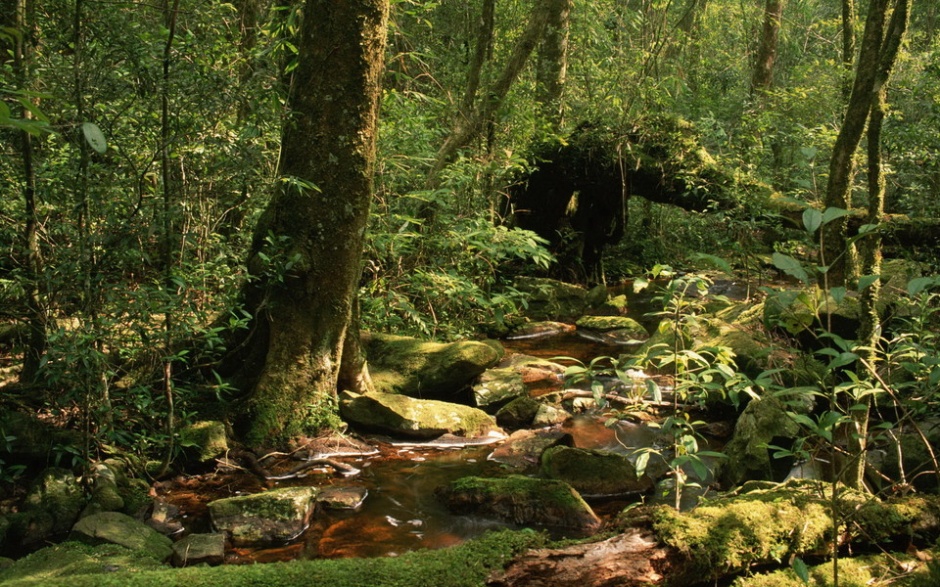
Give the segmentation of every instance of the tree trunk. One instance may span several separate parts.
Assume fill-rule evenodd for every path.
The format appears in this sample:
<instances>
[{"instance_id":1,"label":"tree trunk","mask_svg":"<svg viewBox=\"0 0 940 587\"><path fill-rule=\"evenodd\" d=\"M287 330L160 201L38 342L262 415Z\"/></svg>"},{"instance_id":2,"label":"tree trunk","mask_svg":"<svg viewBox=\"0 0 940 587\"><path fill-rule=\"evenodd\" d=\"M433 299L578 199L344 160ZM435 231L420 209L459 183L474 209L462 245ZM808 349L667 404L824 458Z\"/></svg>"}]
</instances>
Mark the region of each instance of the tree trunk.
<instances>
[{"instance_id":1,"label":"tree trunk","mask_svg":"<svg viewBox=\"0 0 940 587\"><path fill-rule=\"evenodd\" d=\"M552 0L538 0L534 6L526 28L516 45L509 60L493 86L467 117L459 122L457 126L445 141L438 153L434 164L429 174L428 183L432 186L436 185L441 171L457 157L458 151L481 133L487 121L491 120L496 111L502 104L505 98L539 41L548 22L549 4Z\"/></svg>"},{"instance_id":2,"label":"tree trunk","mask_svg":"<svg viewBox=\"0 0 940 587\"><path fill-rule=\"evenodd\" d=\"M254 318L253 331L242 380L251 382L251 393L242 408L241 426L246 441L255 446L281 444L291 438L311 432L333 404L358 281L364 235L371 200L378 107L388 13L388 0L307 0L300 35L298 60L289 97L289 115L283 131L278 188L256 227L248 267L255 279L247 285L243 297Z\"/></svg>"},{"instance_id":3,"label":"tree trunk","mask_svg":"<svg viewBox=\"0 0 940 587\"><path fill-rule=\"evenodd\" d=\"M568 43L570 24L570 16L573 0L549 0L546 31L538 49L538 58L536 70L536 99L545 118L557 129L563 124L564 113L563 94L567 74L568 56Z\"/></svg>"},{"instance_id":4,"label":"tree trunk","mask_svg":"<svg viewBox=\"0 0 940 587\"><path fill-rule=\"evenodd\" d=\"M848 103L851 93L851 77L852 67L854 63L856 45L855 32L856 10L855 0L842 0L842 53L841 58L844 71L843 87L842 88L843 99Z\"/></svg>"},{"instance_id":5,"label":"tree trunk","mask_svg":"<svg viewBox=\"0 0 940 587\"><path fill-rule=\"evenodd\" d=\"M469 117L474 108L484 65L492 53L493 33L495 22L495 0L483 0L474 54L469 67L467 88L461 108L461 116Z\"/></svg>"},{"instance_id":6,"label":"tree trunk","mask_svg":"<svg viewBox=\"0 0 940 587\"><path fill-rule=\"evenodd\" d=\"M854 155L860 142L872 103L874 86L881 58L886 16L891 0L871 0L854 82L842 125L833 148L825 199L825 206L846 209L851 207L850 195L852 179L854 172ZM828 266L828 284L832 286L843 285L856 274L855 253L847 238L847 223L844 217L827 225L824 230L824 240L822 264Z\"/></svg>"},{"instance_id":7,"label":"tree trunk","mask_svg":"<svg viewBox=\"0 0 940 587\"><path fill-rule=\"evenodd\" d=\"M898 0L890 21L881 53L874 83L872 102L868 125L868 167L869 199L867 221L868 225L877 226L882 223L885 201L885 186L882 172L881 133L887 110L886 88L909 21L910 0ZM852 421L847 447L852 457L842 479L850 487L859 488L863 486L866 461L868 426L871 397L867 395L859 400L849 399L850 403L858 401L849 411ZM876 306L880 289L877 280L861 293L861 322L857 338L864 348L873 349L877 347L880 337L880 321ZM873 231L862 243L863 275L879 275L881 270L882 240L877 230ZM868 356L873 364L875 357Z\"/></svg>"},{"instance_id":8,"label":"tree trunk","mask_svg":"<svg viewBox=\"0 0 940 587\"><path fill-rule=\"evenodd\" d=\"M769 90L773 84L774 65L776 61L779 35L784 4L784 0L766 0L762 33L755 61L751 82L751 94L755 95L760 92Z\"/></svg>"},{"instance_id":9,"label":"tree trunk","mask_svg":"<svg viewBox=\"0 0 940 587\"><path fill-rule=\"evenodd\" d=\"M26 320L30 329L19 378L22 383L32 383L38 373L46 347L46 315L39 288L39 277L42 271L42 260L38 236L39 220L37 212L36 176L33 158L34 151L32 137L26 130L19 131L23 178L24 225L23 242L25 258L24 268ZM28 90L30 75L28 69L33 33L28 0L16 0L13 7L13 28L20 33L14 37L13 58L13 70L21 90ZM21 116L26 120L31 118L31 112L24 107Z\"/></svg>"}]
</instances>

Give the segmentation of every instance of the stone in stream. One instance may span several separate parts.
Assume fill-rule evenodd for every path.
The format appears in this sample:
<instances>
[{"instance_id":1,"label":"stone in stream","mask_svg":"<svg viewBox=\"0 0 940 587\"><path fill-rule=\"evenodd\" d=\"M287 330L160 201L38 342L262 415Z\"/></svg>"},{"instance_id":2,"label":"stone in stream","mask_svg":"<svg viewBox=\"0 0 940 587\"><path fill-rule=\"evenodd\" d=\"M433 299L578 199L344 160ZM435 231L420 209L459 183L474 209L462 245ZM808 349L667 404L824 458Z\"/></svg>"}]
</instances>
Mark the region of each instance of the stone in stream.
<instances>
[{"instance_id":1,"label":"stone in stream","mask_svg":"<svg viewBox=\"0 0 940 587\"><path fill-rule=\"evenodd\" d=\"M606 451L577 448L566 446L558 446L546 449L541 456L541 474L546 477L565 481L583 495L596 496L607 496L646 492L653 487L654 481L647 475L638 476L635 466L627 456Z\"/></svg>"},{"instance_id":2,"label":"stone in stream","mask_svg":"<svg viewBox=\"0 0 940 587\"><path fill-rule=\"evenodd\" d=\"M463 514L490 515L521 525L533 524L568 529L584 535L592 534L600 528L601 521L590 507L572 487L563 481L533 478L519 475L512 475L501 478L463 477L438 490L437 494L453 513Z\"/></svg>"},{"instance_id":3,"label":"stone in stream","mask_svg":"<svg viewBox=\"0 0 940 587\"><path fill-rule=\"evenodd\" d=\"M70 535L71 539L95 545L105 543L117 544L129 549L147 553L161 561L168 559L172 553L172 541L148 526L125 514L117 512L102 512L84 517L75 524Z\"/></svg>"},{"instance_id":4,"label":"stone in stream","mask_svg":"<svg viewBox=\"0 0 940 587\"><path fill-rule=\"evenodd\" d=\"M533 469L538 466L543 451L552 447L562 445L570 446L573 442L572 436L557 429L542 429L540 430L519 430L513 433L502 445L498 447L488 456L488 460L494 461L511 468L519 470Z\"/></svg>"},{"instance_id":5,"label":"stone in stream","mask_svg":"<svg viewBox=\"0 0 940 587\"><path fill-rule=\"evenodd\" d=\"M375 333L365 333L361 339L369 364L370 372L376 391L426 398L453 401L461 398L466 404L465 393L474 379L501 359L504 351L498 342L463 341L444 343L425 341L409 337Z\"/></svg>"},{"instance_id":6,"label":"stone in stream","mask_svg":"<svg viewBox=\"0 0 940 587\"><path fill-rule=\"evenodd\" d=\"M368 490L364 487L356 486L334 486L325 488L317 495L316 502L327 509L334 510L358 510L365 500L368 494Z\"/></svg>"},{"instance_id":7,"label":"stone in stream","mask_svg":"<svg viewBox=\"0 0 940 587\"><path fill-rule=\"evenodd\" d=\"M344 420L352 425L388 433L392 435L414 438L433 438L447 433L470 437L482 436L498 428L494 419L481 410L463 405L433 400L419 400L402 395L383 393L356 394L347 391L340 394L340 413Z\"/></svg>"},{"instance_id":8,"label":"stone in stream","mask_svg":"<svg viewBox=\"0 0 940 587\"><path fill-rule=\"evenodd\" d=\"M222 564L224 560L225 536L219 532L209 534L192 534L173 544L173 554L172 561L174 566L180 567L204 564L212 566Z\"/></svg>"},{"instance_id":9,"label":"stone in stream","mask_svg":"<svg viewBox=\"0 0 940 587\"><path fill-rule=\"evenodd\" d=\"M213 526L230 537L233 545L239 546L256 545L274 545L290 541L300 535L307 527L314 510L319 489L312 487L292 487L273 490L257 494L222 499L210 502L208 506Z\"/></svg>"},{"instance_id":10,"label":"stone in stream","mask_svg":"<svg viewBox=\"0 0 940 587\"><path fill-rule=\"evenodd\" d=\"M496 414L496 418L497 424L505 428L512 429L523 429L530 426L538 412L541 405L539 401L529 397L519 397L502 407Z\"/></svg>"},{"instance_id":11,"label":"stone in stream","mask_svg":"<svg viewBox=\"0 0 940 587\"><path fill-rule=\"evenodd\" d=\"M579 336L608 345L639 345L650 338L649 333L640 323L631 318L623 316L584 316L577 321L578 332Z\"/></svg>"}]
</instances>

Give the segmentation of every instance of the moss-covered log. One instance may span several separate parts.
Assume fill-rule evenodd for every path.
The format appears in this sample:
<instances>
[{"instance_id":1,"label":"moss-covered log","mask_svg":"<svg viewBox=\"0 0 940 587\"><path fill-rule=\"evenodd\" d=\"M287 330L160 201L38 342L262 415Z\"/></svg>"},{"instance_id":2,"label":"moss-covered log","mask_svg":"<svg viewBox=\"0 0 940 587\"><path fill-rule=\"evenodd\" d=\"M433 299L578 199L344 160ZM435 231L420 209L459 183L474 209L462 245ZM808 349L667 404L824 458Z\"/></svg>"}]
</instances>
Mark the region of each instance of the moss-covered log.
<instances>
[{"instance_id":1,"label":"moss-covered log","mask_svg":"<svg viewBox=\"0 0 940 587\"><path fill-rule=\"evenodd\" d=\"M682 587L713 581L746 572L756 567L785 563L795 556L826 556L831 550L833 531L829 485L799 482L750 490L711 501L689 512L681 513L664 506L631 510L621 521L627 528L624 533L607 540L563 548L530 551L514 560L504 571L491 578L489 585L504 587L526 586L581 587L616 585L622 587L659 585ZM907 548L913 539L932 539L940 529L940 498L917 496L885 501L855 492L843 491L836 502L840 520L838 539L840 546Z\"/></svg>"}]
</instances>

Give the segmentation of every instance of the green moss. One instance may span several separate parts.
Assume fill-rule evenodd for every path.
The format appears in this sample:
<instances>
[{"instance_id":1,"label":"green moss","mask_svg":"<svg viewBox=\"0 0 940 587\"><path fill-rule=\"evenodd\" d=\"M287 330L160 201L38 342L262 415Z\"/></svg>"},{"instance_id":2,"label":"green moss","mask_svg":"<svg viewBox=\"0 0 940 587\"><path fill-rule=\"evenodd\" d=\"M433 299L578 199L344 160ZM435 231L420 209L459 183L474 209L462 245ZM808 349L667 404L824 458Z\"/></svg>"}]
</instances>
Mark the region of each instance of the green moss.
<instances>
[{"instance_id":1,"label":"green moss","mask_svg":"<svg viewBox=\"0 0 940 587\"><path fill-rule=\"evenodd\" d=\"M19 584L34 585L68 584L74 575L95 575L105 573L114 573L120 577L128 572L164 568L152 555L142 551L133 551L119 545L109 544L94 546L76 542L66 542L61 544L40 550L18 561L13 565L0 572L0 584L7 585Z\"/></svg>"},{"instance_id":2,"label":"green moss","mask_svg":"<svg viewBox=\"0 0 940 587\"><path fill-rule=\"evenodd\" d=\"M48 586L81 587L241 587L296 587L312 585L335 587L483 587L490 572L502 567L517 552L544 545L544 536L530 531L488 533L482 538L454 548L408 553L398 557L367 559L317 560L242 566L198 567L129 573L91 574L75 573L71 576L36 578L20 575L6 583L4 587Z\"/></svg>"},{"instance_id":3,"label":"green moss","mask_svg":"<svg viewBox=\"0 0 940 587\"><path fill-rule=\"evenodd\" d=\"M701 505L690 512L681 513L664 506L652 511L654 529L662 541L678 550L688 557L695 572L704 576L715 577L747 569L751 563L772 560L786 560L793 554L825 552L831 531L831 524L826 503L819 497L814 497L810 491L795 490L792 486L785 485L778 488L725 498Z\"/></svg>"},{"instance_id":4,"label":"green moss","mask_svg":"<svg viewBox=\"0 0 940 587\"><path fill-rule=\"evenodd\" d=\"M839 571L839 587L883 587L907 584L898 581L898 565L909 563L910 557L901 553L893 553L873 556L843 558L838 561ZM737 579L732 587L794 587L800 585L811 587L833 587L833 563L828 561L809 569L809 583L803 583L792 570L788 568ZM910 581L916 581L915 576L906 578ZM928 585L935 586L936 582Z\"/></svg>"}]
</instances>

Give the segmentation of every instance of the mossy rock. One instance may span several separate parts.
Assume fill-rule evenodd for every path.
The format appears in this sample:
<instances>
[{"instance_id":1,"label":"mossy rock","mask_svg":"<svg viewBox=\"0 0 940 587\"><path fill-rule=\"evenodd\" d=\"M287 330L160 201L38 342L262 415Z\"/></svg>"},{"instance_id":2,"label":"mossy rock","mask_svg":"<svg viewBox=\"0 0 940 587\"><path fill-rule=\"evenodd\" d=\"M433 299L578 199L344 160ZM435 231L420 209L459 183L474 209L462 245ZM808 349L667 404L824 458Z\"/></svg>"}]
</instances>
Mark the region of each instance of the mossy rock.
<instances>
[{"instance_id":1,"label":"mossy rock","mask_svg":"<svg viewBox=\"0 0 940 587\"><path fill-rule=\"evenodd\" d=\"M475 407L493 412L514 399L527 396L527 390L521 373L510 367L487 369L472 387L474 403Z\"/></svg>"},{"instance_id":2,"label":"mossy rock","mask_svg":"<svg viewBox=\"0 0 940 587\"><path fill-rule=\"evenodd\" d=\"M540 404L532 422L532 427L546 427L561 424L571 418L571 414L562 408L547 404Z\"/></svg>"},{"instance_id":3,"label":"mossy rock","mask_svg":"<svg viewBox=\"0 0 940 587\"><path fill-rule=\"evenodd\" d=\"M488 460L496 462L506 467L519 471L537 468L540 462L541 456L545 450L555 446L571 446L574 442L571 435L556 429L541 429L539 430L518 430L511 435L488 456Z\"/></svg>"},{"instance_id":4,"label":"mossy rock","mask_svg":"<svg viewBox=\"0 0 940 587\"><path fill-rule=\"evenodd\" d=\"M398 393L415 397L454 400L483 372L497 363L503 355L502 347L494 342L464 341L445 343L423 341L410 337L374 333L363 336L363 344L369 363L371 376L377 392Z\"/></svg>"},{"instance_id":5,"label":"mossy rock","mask_svg":"<svg viewBox=\"0 0 940 587\"><path fill-rule=\"evenodd\" d=\"M386 432L390 434L412 438L433 438L446 433L469 437L482 436L497 428L495 420L483 411L469 406L434 400L420 400L402 395L385 393L372 393L360 395L344 391L340 396L340 413L344 420L355 426Z\"/></svg>"},{"instance_id":6,"label":"mossy rock","mask_svg":"<svg viewBox=\"0 0 940 587\"><path fill-rule=\"evenodd\" d=\"M590 292L582 287L551 279L543 278L519 277L515 283L515 287L526 295L528 306L524 311L525 315L532 320L546 320L569 321L577 319L593 304L602 304L606 298L606 288L600 295L600 290Z\"/></svg>"},{"instance_id":7,"label":"mossy rock","mask_svg":"<svg viewBox=\"0 0 940 587\"><path fill-rule=\"evenodd\" d=\"M217 500L209 503L208 507L213 526L219 531L227 534L234 545L271 545L283 543L300 535L307 526L314 511L319 490L314 487L294 487L273 490L261 493Z\"/></svg>"},{"instance_id":8,"label":"mossy rock","mask_svg":"<svg viewBox=\"0 0 940 587\"><path fill-rule=\"evenodd\" d=\"M148 526L125 514L118 512L104 512L84 517L78 521L72 529L71 538L80 541L95 545L105 543L117 544L131 550L144 552L148 553L159 561L167 560L172 554L172 541Z\"/></svg>"},{"instance_id":9,"label":"mossy rock","mask_svg":"<svg viewBox=\"0 0 940 587\"><path fill-rule=\"evenodd\" d=\"M173 565L180 567L200 564L217 565L224 563L225 545L225 538L223 534L214 533L210 534L191 534L173 544Z\"/></svg>"},{"instance_id":10,"label":"mossy rock","mask_svg":"<svg viewBox=\"0 0 940 587\"><path fill-rule=\"evenodd\" d=\"M543 451L541 458L541 476L565 481L583 495L592 496L609 496L645 492L653 487L653 480L646 476L638 476L635 465L624 455L605 451L584 449L564 446L557 446Z\"/></svg>"},{"instance_id":11,"label":"mossy rock","mask_svg":"<svg viewBox=\"0 0 940 587\"><path fill-rule=\"evenodd\" d=\"M525 397L519 397L511 401L498 410L496 414L496 421L499 426L509 429L518 429L525 428L531 425L538 412L541 405L539 401L527 396Z\"/></svg>"},{"instance_id":12,"label":"mossy rock","mask_svg":"<svg viewBox=\"0 0 940 587\"><path fill-rule=\"evenodd\" d=\"M616 330L636 332L637 337L647 338L648 334L645 328L635 320L631 318L623 316L599 316L590 315L581 317L577 320L576 325L579 329L586 329L601 332Z\"/></svg>"},{"instance_id":13,"label":"mossy rock","mask_svg":"<svg viewBox=\"0 0 940 587\"><path fill-rule=\"evenodd\" d=\"M520 525L538 524L550 527L567 528L585 534L594 533L600 526L601 522L591 508L571 486L562 481L533 478L519 475L513 475L503 478L464 477L439 490L438 494L454 513L472 513L480 515L493 515Z\"/></svg>"},{"instance_id":14,"label":"mossy rock","mask_svg":"<svg viewBox=\"0 0 940 587\"><path fill-rule=\"evenodd\" d=\"M145 552L129 549L116 544L104 544L95 546L77 542L65 542L60 544L44 548L18 560L14 564L0 572L0 584L7 585L11 584L44 586L57 584L62 585L71 585L74 578L78 576L102 579L108 576L114 585L122 584L122 579L141 571L165 568L155 557ZM85 585L95 584L92 580L86 580Z\"/></svg>"},{"instance_id":15,"label":"mossy rock","mask_svg":"<svg viewBox=\"0 0 940 587\"><path fill-rule=\"evenodd\" d=\"M86 503L84 492L74 474L70 470L54 467L45 470L33 481L24 502L24 508L28 511L42 511L48 513L52 519L51 533L58 534L67 532L78 518Z\"/></svg>"},{"instance_id":16,"label":"mossy rock","mask_svg":"<svg viewBox=\"0 0 940 587\"><path fill-rule=\"evenodd\" d=\"M201 464L213 462L215 458L225 453L229 449L225 424L219 421L206 420L197 422L180 429L180 446L183 447L189 461Z\"/></svg>"},{"instance_id":17,"label":"mossy rock","mask_svg":"<svg viewBox=\"0 0 940 587\"><path fill-rule=\"evenodd\" d=\"M786 471L777 471L766 446L775 442L779 445L795 438L800 434L800 427L786 412L795 408L803 412L808 411L809 406L805 404L786 405L778 398L771 395L750 401L737 421L732 439L724 448L724 452L728 457L725 461L721 470L722 484L727 487L734 486L746 480L781 480Z\"/></svg>"}]
</instances>

